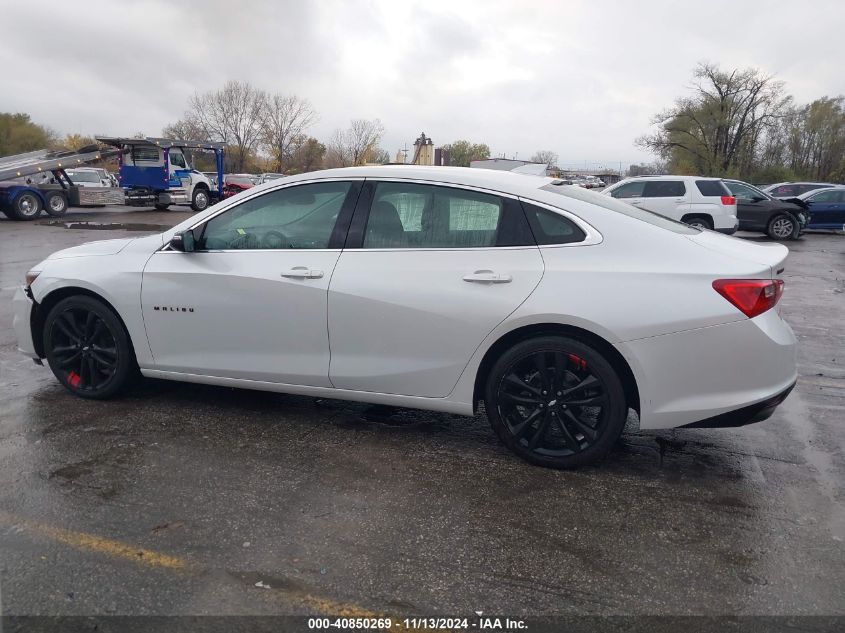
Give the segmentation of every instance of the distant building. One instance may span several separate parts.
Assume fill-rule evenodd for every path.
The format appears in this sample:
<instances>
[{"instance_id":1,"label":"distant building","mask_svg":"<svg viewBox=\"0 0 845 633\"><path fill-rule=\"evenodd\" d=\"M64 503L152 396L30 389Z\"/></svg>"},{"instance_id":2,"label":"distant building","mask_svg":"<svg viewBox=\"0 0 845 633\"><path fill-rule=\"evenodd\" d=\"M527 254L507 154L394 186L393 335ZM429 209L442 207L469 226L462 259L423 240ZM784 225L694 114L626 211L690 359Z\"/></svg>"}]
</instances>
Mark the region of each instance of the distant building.
<instances>
[{"instance_id":1,"label":"distant building","mask_svg":"<svg viewBox=\"0 0 845 633\"><path fill-rule=\"evenodd\" d=\"M594 174L599 178L607 185L610 185L619 182L623 177L617 172L601 172Z\"/></svg>"}]
</instances>

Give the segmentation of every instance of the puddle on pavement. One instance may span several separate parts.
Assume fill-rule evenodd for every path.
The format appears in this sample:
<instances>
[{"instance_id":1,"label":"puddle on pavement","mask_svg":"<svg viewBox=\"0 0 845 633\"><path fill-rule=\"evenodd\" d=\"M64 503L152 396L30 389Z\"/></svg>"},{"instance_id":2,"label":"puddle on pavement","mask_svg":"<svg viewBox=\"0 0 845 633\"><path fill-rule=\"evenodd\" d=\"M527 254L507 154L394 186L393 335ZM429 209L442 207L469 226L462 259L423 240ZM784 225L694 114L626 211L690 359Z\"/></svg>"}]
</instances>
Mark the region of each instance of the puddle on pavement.
<instances>
[{"instance_id":1,"label":"puddle on pavement","mask_svg":"<svg viewBox=\"0 0 845 633\"><path fill-rule=\"evenodd\" d=\"M40 221L35 224L46 226L57 226L69 229L104 230L147 231L156 232L164 232L172 227L169 225L138 223L108 222L78 221L66 221L54 219Z\"/></svg>"}]
</instances>

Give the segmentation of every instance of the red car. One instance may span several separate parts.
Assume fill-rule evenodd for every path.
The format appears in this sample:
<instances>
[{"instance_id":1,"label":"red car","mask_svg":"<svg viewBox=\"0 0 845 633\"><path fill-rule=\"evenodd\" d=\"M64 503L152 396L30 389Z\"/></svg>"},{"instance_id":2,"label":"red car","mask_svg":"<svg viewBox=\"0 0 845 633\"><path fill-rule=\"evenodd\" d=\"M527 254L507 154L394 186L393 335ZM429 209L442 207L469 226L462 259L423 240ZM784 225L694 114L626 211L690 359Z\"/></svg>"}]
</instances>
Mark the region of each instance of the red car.
<instances>
[{"instance_id":1,"label":"red car","mask_svg":"<svg viewBox=\"0 0 845 633\"><path fill-rule=\"evenodd\" d=\"M224 198L227 198L255 186L255 183L252 176L245 174L229 174L224 176L224 183L223 194Z\"/></svg>"}]
</instances>

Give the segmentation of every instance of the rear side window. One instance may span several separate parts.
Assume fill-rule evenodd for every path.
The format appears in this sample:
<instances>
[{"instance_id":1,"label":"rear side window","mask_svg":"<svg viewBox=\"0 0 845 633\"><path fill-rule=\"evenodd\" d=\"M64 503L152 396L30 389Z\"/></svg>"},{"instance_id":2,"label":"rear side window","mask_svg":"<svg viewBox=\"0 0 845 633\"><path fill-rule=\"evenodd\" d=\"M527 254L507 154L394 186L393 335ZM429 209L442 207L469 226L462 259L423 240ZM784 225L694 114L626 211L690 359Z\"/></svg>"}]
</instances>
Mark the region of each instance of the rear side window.
<instances>
[{"instance_id":1,"label":"rear side window","mask_svg":"<svg viewBox=\"0 0 845 633\"><path fill-rule=\"evenodd\" d=\"M795 187L798 196L799 195L825 186L820 184L805 184L803 185L799 185Z\"/></svg>"},{"instance_id":2,"label":"rear side window","mask_svg":"<svg viewBox=\"0 0 845 633\"><path fill-rule=\"evenodd\" d=\"M139 146L133 146L131 151L134 161L139 162L160 162L160 157L159 150L157 147Z\"/></svg>"},{"instance_id":3,"label":"rear side window","mask_svg":"<svg viewBox=\"0 0 845 633\"><path fill-rule=\"evenodd\" d=\"M696 185L699 191L703 196L718 197L732 195L731 192L723 182L719 180L696 180Z\"/></svg>"},{"instance_id":4,"label":"rear side window","mask_svg":"<svg viewBox=\"0 0 845 633\"><path fill-rule=\"evenodd\" d=\"M537 245L555 245L580 242L584 240L586 236L582 229L562 215L535 205L523 202L523 206L536 241Z\"/></svg>"},{"instance_id":5,"label":"rear side window","mask_svg":"<svg viewBox=\"0 0 845 633\"><path fill-rule=\"evenodd\" d=\"M661 180L659 181L647 181L644 186L643 197L679 197L686 195L686 187L682 181L677 181Z\"/></svg>"},{"instance_id":6,"label":"rear side window","mask_svg":"<svg viewBox=\"0 0 845 633\"><path fill-rule=\"evenodd\" d=\"M377 185L364 233L363 248L481 248L497 246L517 246L532 244L532 238L522 210L516 202L486 193L449 187L400 182L382 182Z\"/></svg>"}]
</instances>

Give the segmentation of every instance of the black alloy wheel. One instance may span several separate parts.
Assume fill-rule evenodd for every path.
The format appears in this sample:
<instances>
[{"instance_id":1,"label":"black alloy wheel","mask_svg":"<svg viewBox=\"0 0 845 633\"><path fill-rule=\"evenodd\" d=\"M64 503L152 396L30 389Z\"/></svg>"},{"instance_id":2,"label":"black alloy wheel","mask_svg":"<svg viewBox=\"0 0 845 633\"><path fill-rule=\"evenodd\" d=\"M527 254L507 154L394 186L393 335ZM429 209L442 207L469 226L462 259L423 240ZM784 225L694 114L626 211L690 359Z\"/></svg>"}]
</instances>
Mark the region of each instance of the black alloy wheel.
<instances>
[{"instance_id":1,"label":"black alloy wheel","mask_svg":"<svg viewBox=\"0 0 845 633\"><path fill-rule=\"evenodd\" d=\"M87 296L74 296L65 299L56 304L47 316L44 329L44 347L49 365L54 374L69 391L84 398L101 399L111 397L126 385L137 364L125 329L115 314L102 302Z\"/></svg>"},{"instance_id":2,"label":"black alloy wheel","mask_svg":"<svg viewBox=\"0 0 845 633\"><path fill-rule=\"evenodd\" d=\"M504 443L522 458L535 464L555 468L568 468L594 463L603 457L620 435L627 417L627 407L621 382L610 364L595 350L582 342L562 337L542 337L522 342L504 354L492 368L487 387L486 409L492 426Z\"/></svg>"}]
</instances>

